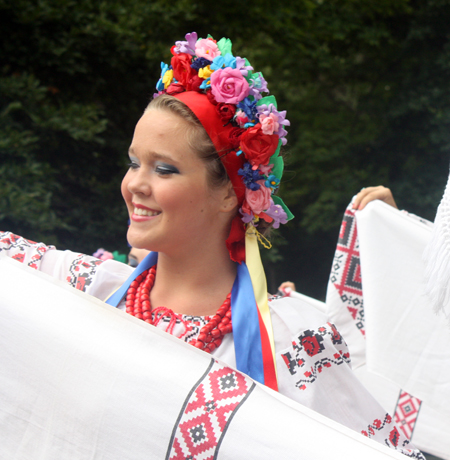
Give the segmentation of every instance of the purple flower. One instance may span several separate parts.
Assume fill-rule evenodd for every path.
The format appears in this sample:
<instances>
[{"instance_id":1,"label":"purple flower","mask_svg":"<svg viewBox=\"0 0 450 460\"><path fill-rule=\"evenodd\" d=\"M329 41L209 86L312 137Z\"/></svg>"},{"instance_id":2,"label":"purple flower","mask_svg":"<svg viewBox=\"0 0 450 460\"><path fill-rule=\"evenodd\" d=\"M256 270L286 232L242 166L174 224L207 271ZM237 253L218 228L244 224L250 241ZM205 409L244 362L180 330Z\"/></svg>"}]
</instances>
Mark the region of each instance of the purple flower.
<instances>
[{"instance_id":1,"label":"purple flower","mask_svg":"<svg viewBox=\"0 0 450 460\"><path fill-rule=\"evenodd\" d=\"M247 188L253 191L259 190L261 184L255 183L265 177L261 175L259 170L253 170L250 163L245 163L243 167L238 170L238 174L242 176L242 179Z\"/></svg>"},{"instance_id":2,"label":"purple flower","mask_svg":"<svg viewBox=\"0 0 450 460\"><path fill-rule=\"evenodd\" d=\"M246 64L246 59L240 57L236 57L236 68L238 71L239 69L241 73L245 78L248 74L249 69L250 70L254 70L252 66L248 65L247 67Z\"/></svg>"},{"instance_id":3,"label":"purple flower","mask_svg":"<svg viewBox=\"0 0 450 460\"><path fill-rule=\"evenodd\" d=\"M271 204L269 208L265 212L267 215L274 219L273 228L278 229L280 225L280 223L282 224L286 224L288 220L287 218L287 214L286 213L280 205L275 205L272 199L270 200Z\"/></svg>"},{"instance_id":4,"label":"purple flower","mask_svg":"<svg viewBox=\"0 0 450 460\"><path fill-rule=\"evenodd\" d=\"M273 133L278 135L281 140L283 145L286 145L287 141L285 137L287 135L287 131L282 126L290 126L289 120L285 119L286 115L286 111L278 112L273 104L265 105L267 104L263 104L259 106L258 105L257 110L258 114L262 114L268 116L271 114L275 115L278 119L277 121L279 125L278 131Z\"/></svg>"},{"instance_id":5,"label":"purple flower","mask_svg":"<svg viewBox=\"0 0 450 460\"><path fill-rule=\"evenodd\" d=\"M195 45L197 41L197 34L196 32L192 32L185 35L186 41L176 41L175 46L175 50L174 50L177 54L182 53L187 53L191 55L195 55Z\"/></svg>"},{"instance_id":6,"label":"purple flower","mask_svg":"<svg viewBox=\"0 0 450 460\"><path fill-rule=\"evenodd\" d=\"M269 91L267 87L267 83L263 76L261 72L257 72L257 73L252 74L250 78L250 95L251 95L257 100L261 99L262 97L261 93L264 92L269 93Z\"/></svg>"},{"instance_id":7,"label":"purple flower","mask_svg":"<svg viewBox=\"0 0 450 460\"><path fill-rule=\"evenodd\" d=\"M254 217L253 213L251 211L250 214L249 214L243 211L242 207L239 211L243 217L242 216L242 221L245 223L249 223L253 221Z\"/></svg>"}]
</instances>

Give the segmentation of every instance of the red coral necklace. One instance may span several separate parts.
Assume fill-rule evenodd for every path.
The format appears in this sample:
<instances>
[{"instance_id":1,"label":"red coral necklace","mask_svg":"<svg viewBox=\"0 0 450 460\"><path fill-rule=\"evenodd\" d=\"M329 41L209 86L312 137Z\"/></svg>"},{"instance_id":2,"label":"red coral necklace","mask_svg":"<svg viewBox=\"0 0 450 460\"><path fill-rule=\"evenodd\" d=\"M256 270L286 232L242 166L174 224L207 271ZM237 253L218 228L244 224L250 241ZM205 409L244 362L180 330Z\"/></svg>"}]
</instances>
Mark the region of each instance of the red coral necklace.
<instances>
[{"instance_id":1,"label":"red coral necklace","mask_svg":"<svg viewBox=\"0 0 450 460\"><path fill-rule=\"evenodd\" d=\"M156 271L156 265L138 276L131 284L127 292L126 301L126 312L150 324L156 325L165 315L169 315L171 319L166 332L172 333L177 318L185 325L186 331L180 338L187 332L187 323L178 315L168 308L162 307L158 307L152 310L150 299L150 292L154 284ZM221 344L224 336L232 331L231 312L231 294L228 294L222 305L208 323L202 327L196 340L189 343L196 347L210 353Z\"/></svg>"}]
</instances>

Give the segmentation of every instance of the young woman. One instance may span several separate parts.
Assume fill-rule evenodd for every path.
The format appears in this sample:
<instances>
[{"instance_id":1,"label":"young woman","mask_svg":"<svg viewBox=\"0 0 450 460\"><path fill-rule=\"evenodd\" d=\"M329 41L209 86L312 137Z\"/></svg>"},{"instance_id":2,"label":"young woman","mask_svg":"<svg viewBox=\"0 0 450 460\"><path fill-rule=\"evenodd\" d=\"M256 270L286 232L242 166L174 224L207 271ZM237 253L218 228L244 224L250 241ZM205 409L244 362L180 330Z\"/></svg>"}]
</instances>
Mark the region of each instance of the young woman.
<instances>
[{"instance_id":1,"label":"young woman","mask_svg":"<svg viewBox=\"0 0 450 460\"><path fill-rule=\"evenodd\" d=\"M128 238L131 246L152 251L131 274L128 266L110 260L102 262L92 257L57 251L53 248L6 233L0 237L1 248L20 261L46 272L121 309L209 353L265 384L339 422L410 456L421 458L421 453L411 448L390 417L363 388L352 374L348 352L343 338L318 310L295 299L267 299L267 289L259 255L258 240L267 245L263 229L269 225L276 227L293 217L276 193L284 169L279 147L286 143L284 126L289 125L284 112L278 110L274 96L262 97L268 86L261 73L255 72L247 60L233 55L230 40L197 39L197 34L192 33L172 48L171 67L162 63L162 74L157 86L158 92L137 124L129 151L130 167L122 183L122 191L130 216Z\"/></svg>"}]
</instances>

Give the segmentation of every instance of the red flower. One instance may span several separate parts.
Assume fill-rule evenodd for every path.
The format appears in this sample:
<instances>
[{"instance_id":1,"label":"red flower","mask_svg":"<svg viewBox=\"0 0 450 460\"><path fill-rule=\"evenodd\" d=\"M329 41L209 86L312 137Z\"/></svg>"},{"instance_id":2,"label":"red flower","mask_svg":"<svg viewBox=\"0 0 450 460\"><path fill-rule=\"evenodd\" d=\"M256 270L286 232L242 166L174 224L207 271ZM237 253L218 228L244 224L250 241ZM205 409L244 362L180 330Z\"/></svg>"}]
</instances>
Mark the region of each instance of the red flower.
<instances>
[{"instance_id":1,"label":"red flower","mask_svg":"<svg viewBox=\"0 0 450 460\"><path fill-rule=\"evenodd\" d=\"M186 53L181 53L173 56L171 60L171 64L173 68L174 78L186 88L189 81L193 76L197 74L197 71L191 67L192 60L192 56Z\"/></svg>"},{"instance_id":2,"label":"red flower","mask_svg":"<svg viewBox=\"0 0 450 460\"><path fill-rule=\"evenodd\" d=\"M170 84L166 90L166 93L173 96L180 93L185 91L185 90L184 86L180 83L172 83L171 86Z\"/></svg>"},{"instance_id":3,"label":"red flower","mask_svg":"<svg viewBox=\"0 0 450 460\"><path fill-rule=\"evenodd\" d=\"M229 141L234 150L239 148L240 142L242 134L246 131L245 129L234 127L236 128L231 129L229 133Z\"/></svg>"},{"instance_id":4,"label":"red flower","mask_svg":"<svg viewBox=\"0 0 450 460\"><path fill-rule=\"evenodd\" d=\"M267 165L271 156L274 154L277 148L279 140L278 136L274 135L267 135L262 132L260 123L247 129L245 133L242 134L241 139L240 146L243 151L247 160L254 166L263 165Z\"/></svg>"},{"instance_id":5,"label":"red flower","mask_svg":"<svg viewBox=\"0 0 450 460\"><path fill-rule=\"evenodd\" d=\"M210 88L206 93L206 95L210 103L214 105L217 105L217 102Z\"/></svg>"},{"instance_id":6,"label":"red flower","mask_svg":"<svg viewBox=\"0 0 450 460\"><path fill-rule=\"evenodd\" d=\"M231 104L222 103L218 103L216 107L216 110L223 123L227 123L230 119L234 117L236 110L236 106Z\"/></svg>"},{"instance_id":7,"label":"red flower","mask_svg":"<svg viewBox=\"0 0 450 460\"><path fill-rule=\"evenodd\" d=\"M204 79L200 78L197 73L191 77L187 83L186 89L189 91L200 91L200 86L204 81Z\"/></svg>"}]
</instances>

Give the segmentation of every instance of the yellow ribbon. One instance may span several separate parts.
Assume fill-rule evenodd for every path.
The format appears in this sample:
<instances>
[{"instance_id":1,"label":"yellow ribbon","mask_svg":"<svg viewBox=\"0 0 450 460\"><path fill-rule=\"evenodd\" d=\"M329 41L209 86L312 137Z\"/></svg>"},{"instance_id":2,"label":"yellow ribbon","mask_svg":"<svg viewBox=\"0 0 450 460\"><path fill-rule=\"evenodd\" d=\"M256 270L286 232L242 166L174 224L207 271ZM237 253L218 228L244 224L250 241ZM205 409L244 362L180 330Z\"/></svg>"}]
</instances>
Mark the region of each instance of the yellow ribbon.
<instances>
[{"instance_id":1,"label":"yellow ribbon","mask_svg":"<svg viewBox=\"0 0 450 460\"><path fill-rule=\"evenodd\" d=\"M277 373L276 364L275 353L274 336L270 312L268 304L268 295L266 278L260 255L258 244L258 238L259 234L253 226L248 225L245 238L246 264L249 271L256 302L263 321L266 328L270 343L275 370Z\"/></svg>"}]
</instances>

